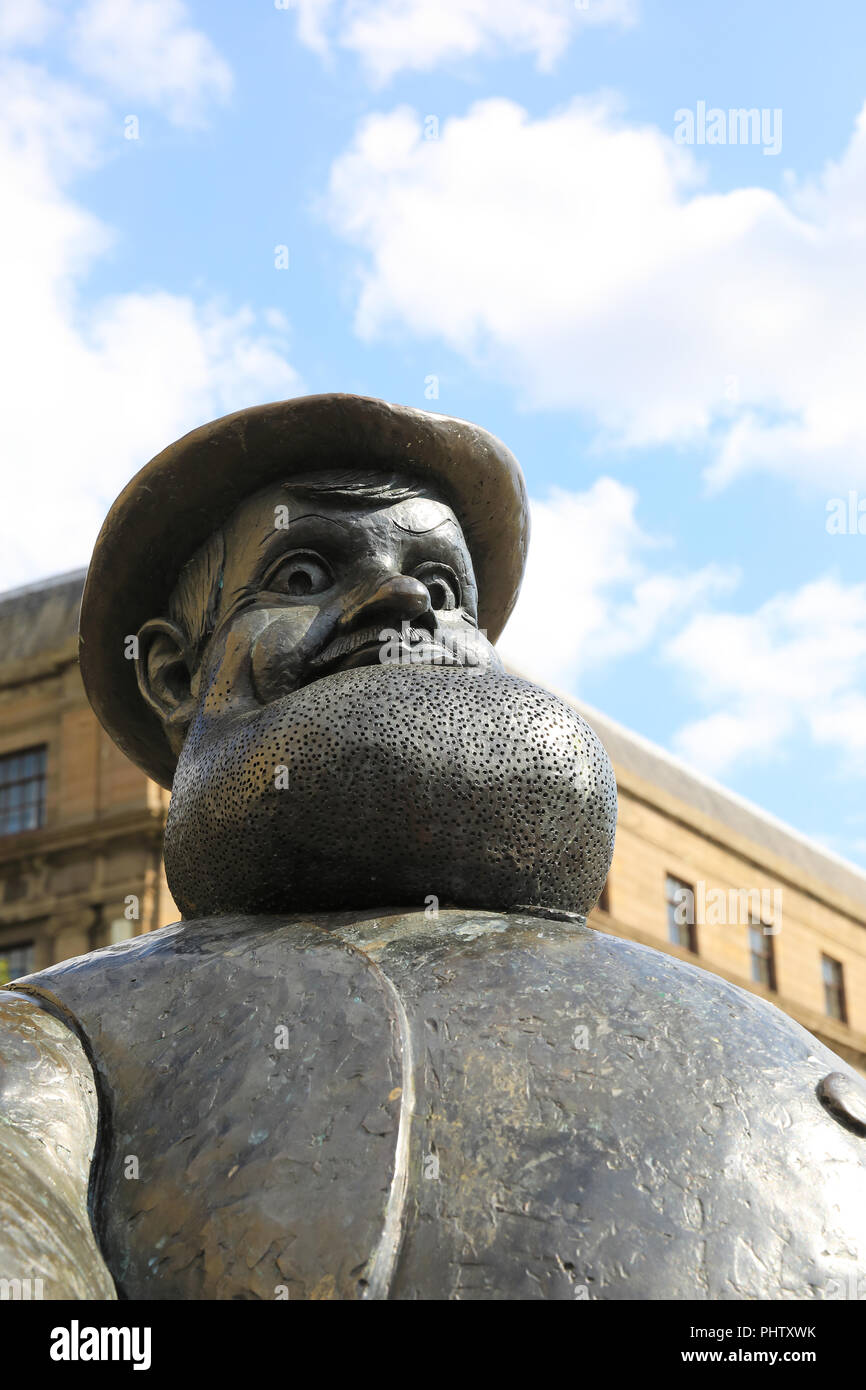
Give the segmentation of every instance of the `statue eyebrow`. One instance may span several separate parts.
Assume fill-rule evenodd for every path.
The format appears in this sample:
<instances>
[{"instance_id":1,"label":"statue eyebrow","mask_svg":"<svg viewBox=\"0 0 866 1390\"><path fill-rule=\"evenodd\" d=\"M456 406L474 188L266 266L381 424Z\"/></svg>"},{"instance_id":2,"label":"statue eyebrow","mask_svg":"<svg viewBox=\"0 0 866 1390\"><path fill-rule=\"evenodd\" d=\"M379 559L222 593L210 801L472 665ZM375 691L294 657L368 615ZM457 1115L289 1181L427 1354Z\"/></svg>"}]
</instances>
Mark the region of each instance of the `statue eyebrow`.
<instances>
[{"instance_id":1,"label":"statue eyebrow","mask_svg":"<svg viewBox=\"0 0 866 1390\"><path fill-rule=\"evenodd\" d=\"M310 510L294 517L290 514L287 525L274 525L265 533L261 543L262 547L268 543L274 535L287 530L302 520L314 519L326 522L337 527L342 530L351 532L353 528L351 524L342 521Z\"/></svg>"},{"instance_id":2,"label":"statue eyebrow","mask_svg":"<svg viewBox=\"0 0 866 1390\"><path fill-rule=\"evenodd\" d=\"M415 535L429 535L439 530L444 526L449 525L457 526L456 520L452 517L445 517L440 522L433 526L419 529L406 526L402 526L399 522L394 521L393 524L396 529L406 534Z\"/></svg>"},{"instance_id":3,"label":"statue eyebrow","mask_svg":"<svg viewBox=\"0 0 866 1390\"><path fill-rule=\"evenodd\" d=\"M329 523L342 531L351 533L353 528L349 525L336 519L314 512L306 512L298 516L289 516L287 523L278 525L275 523L261 534L256 545L257 560L263 564L269 557L268 552L276 546L275 537L288 536L291 529L299 522L312 519Z\"/></svg>"}]
</instances>

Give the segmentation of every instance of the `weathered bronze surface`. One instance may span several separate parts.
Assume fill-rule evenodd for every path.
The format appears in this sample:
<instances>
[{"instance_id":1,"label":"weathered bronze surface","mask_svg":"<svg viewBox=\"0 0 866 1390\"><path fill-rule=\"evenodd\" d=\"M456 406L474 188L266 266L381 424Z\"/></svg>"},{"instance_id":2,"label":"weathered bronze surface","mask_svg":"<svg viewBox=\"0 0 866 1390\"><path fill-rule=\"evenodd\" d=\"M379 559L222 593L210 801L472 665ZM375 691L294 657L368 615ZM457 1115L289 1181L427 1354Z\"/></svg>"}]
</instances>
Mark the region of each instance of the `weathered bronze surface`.
<instances>
[{"instance_id":1,"label":"weathered bronze surface","mask_svg":"<svg viewBox=\"0 0 866 1390\"><path fill-rule=\"evenodd\" d=\"M88 1205L91 1165L96 1145L98 1115L95 1076L82 1047L65 1022L20 993L0 990L0 1271L0 1278L8 1281L3 1298L104 1299L115 1297L113 1282L101 1256L91 1228Z\"/></svg>"},{"instance_id":2,"label":"weathered bronze surface","mask_svg":"<svg viewBox=\"0 0 866 1390\"><path fill-rule=\"evenodd\" d=\"M584 919L603 886L613 848L616 791L608 757L583 720L551 694L504 672L493 645L519 588L528 531L524 483L509 451L474 425L339 395L263 406L199 429L152 461L119 498L100 533L80 618L82 671L95 709L114 739L174 792L165 841L168 881L185 917L178 925L17 981L0 1021L9 1181L0 1187L0 1278L68 1249L50 1296L157 1298L837 1298L866 1258L866 1090L855 1072L770 1004L660 953L590 931Z\"/></svg>"},{"instance_id":3,"label":"weathered bronze surface","mask_svg":"<svg viewBox=\"0 0 866 1390\"><path fill-rule=\"evenodd\" d=\"M178 926L43 972L37 986L47 1000L63 1000L90 1036L110 1119L102 1155L100 1241L122 1296L134 1298L496 1298L715 1299L839 1296L848 1286L853 1252L866 1246L863 1141L824 1109L815 1090L839 1059L775 1008L711 975L649 949L594 932L579 922L451 909L430 920L423 913L214 918ZM132 1154L139 1158L139 1179L124 1176ZM847 1074L844 1082L863 1098L864 1085Z\"/></svg>"},{"instance_id":4,"label":"weathered bronze surface","mask_svg":"<svg viewBox=\"0 0 866 1390\"><path fill-rule=\"evenodd\" d=\"M105 728L136 763L170 788L177 754L167 747L163 724L137 696L134 665L121 659L127 636L164 611L182 566L245 501L267 486L289 481L309 469L405 471L453 506L470 549L479 595L478 622L495 643L515 603L526 559L529 531L525 485L516 459L499 440L470 422L337 392L254 407L206 424L168 447L137 474L111 508L95 548L82 601L80 662L89 697Z\"/></svg>"}]
</instances>

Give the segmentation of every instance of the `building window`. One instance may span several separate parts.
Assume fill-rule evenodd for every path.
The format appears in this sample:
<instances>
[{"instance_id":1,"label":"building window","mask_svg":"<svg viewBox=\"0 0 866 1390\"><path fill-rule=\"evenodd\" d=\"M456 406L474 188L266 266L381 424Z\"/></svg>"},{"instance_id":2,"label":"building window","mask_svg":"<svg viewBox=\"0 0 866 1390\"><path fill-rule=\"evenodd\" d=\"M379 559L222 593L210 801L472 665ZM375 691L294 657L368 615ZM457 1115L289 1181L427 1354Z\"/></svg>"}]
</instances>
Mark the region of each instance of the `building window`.
<instances>
[{"instance_id":1,"label":"building window","mask_svg":"<svg viewBox=\"0 0 866 1390\"><path fill-rule=\"evenodd\" d=\"M38 828L44 823L46 766L46 749L45 745L0 756L0 835L8 835Z\"/></svg>"},{"instance_id":2,"label":"building window","mask_svg":"<svg viewBox=\"0 0 866 1390\"><path fill-rule=\"evenodd\" d=\"M823 954L821 960L825 1002L825 1010L828 1016L847 1023L847 1013L845 996L843 967L840 962Z\"/></svg>"},{"instance_id":3,"label":"building window","mask_svg":"<svg viewBox=\"0 0 866 1390\"><path fill-rule=\"evenodd\" d=\"M777 986L773 937L765 932L765 924L758 922L749 926L749 936L751 967L751 977L754 982L761 984L770 990L776 991Z\"/></svg>"},{"instance_id":4,"label":"building window","mask_svg":"<svg viewBox=\"0 0 866 1390\"><path fill-rule=\"evenodd\" d=\"M0 986L32 972L34 968L34 945L31 941L5 946L0 946Z\"/></svg>"},{"instance_id":5,"label":"building window","mask_svg":"<svg viewBox=\"0 0 866 1390\"><path fill-rule=\"evenodd\" d=\"M671 943L696 953L698 949L695 919L695 898L693 886L672 876L667 874L665 883L667 912L668 935Z\"/></svg>"}]
</instances>

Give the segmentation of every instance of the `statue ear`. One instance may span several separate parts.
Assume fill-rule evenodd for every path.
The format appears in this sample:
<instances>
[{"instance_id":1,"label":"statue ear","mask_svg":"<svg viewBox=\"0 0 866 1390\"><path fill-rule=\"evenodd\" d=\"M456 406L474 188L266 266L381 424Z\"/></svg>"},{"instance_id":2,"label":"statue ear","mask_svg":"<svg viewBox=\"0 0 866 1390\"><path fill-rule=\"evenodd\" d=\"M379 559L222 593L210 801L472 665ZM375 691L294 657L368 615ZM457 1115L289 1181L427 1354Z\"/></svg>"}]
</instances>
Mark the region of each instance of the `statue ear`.
<instances>
[{"instance_id":1,"label":"statue ear","mask_svg":"<svg viewBox=\"0 0 866 1390\"><path fill-rule=\"evenodd\" d=\"M145 623L138 632L138 656L136 660L136 671L139 688L143 698L164 724L170 742L175 742L178 734L183 737L194 713L195 701L192 691L193 661L185 634L177 623L165 618L156 618Z\"/></svg>"}]
</instances>

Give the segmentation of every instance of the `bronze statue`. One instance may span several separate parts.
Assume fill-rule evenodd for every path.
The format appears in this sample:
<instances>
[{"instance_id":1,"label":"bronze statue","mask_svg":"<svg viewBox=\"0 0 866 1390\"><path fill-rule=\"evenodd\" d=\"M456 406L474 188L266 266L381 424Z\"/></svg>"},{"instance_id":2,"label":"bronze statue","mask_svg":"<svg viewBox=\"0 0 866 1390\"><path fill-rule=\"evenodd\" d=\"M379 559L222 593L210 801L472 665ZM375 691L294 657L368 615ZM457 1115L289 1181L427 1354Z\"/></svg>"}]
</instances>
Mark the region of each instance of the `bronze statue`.
<instances>
[{"instance_id":1,"label":"bronze statue","mask_svg":"<svg viewBox=\"0 0 866 1390\"><path fill-rule=\"evenodd\" d=\"M173 793L164 846L169 884L184 917L174 926L39 972L0 993L0 1046L6 1060L0 1116L0 1277L43 1278L48 1297L157 1299L832 1298L866 1258L866 1089L855 1071L777 1009L697 968L586 927L611 862L616 804L612 767L593 732L563 701L504 671L493 647L517 596L527 547L527 504L519 466L500 442L471 424L350 395L302 398L243 411L196 430L152 460L114 504L97 543L81 608L81 670L96 713L117 744Z\"/></svg>"}]
</instances>

